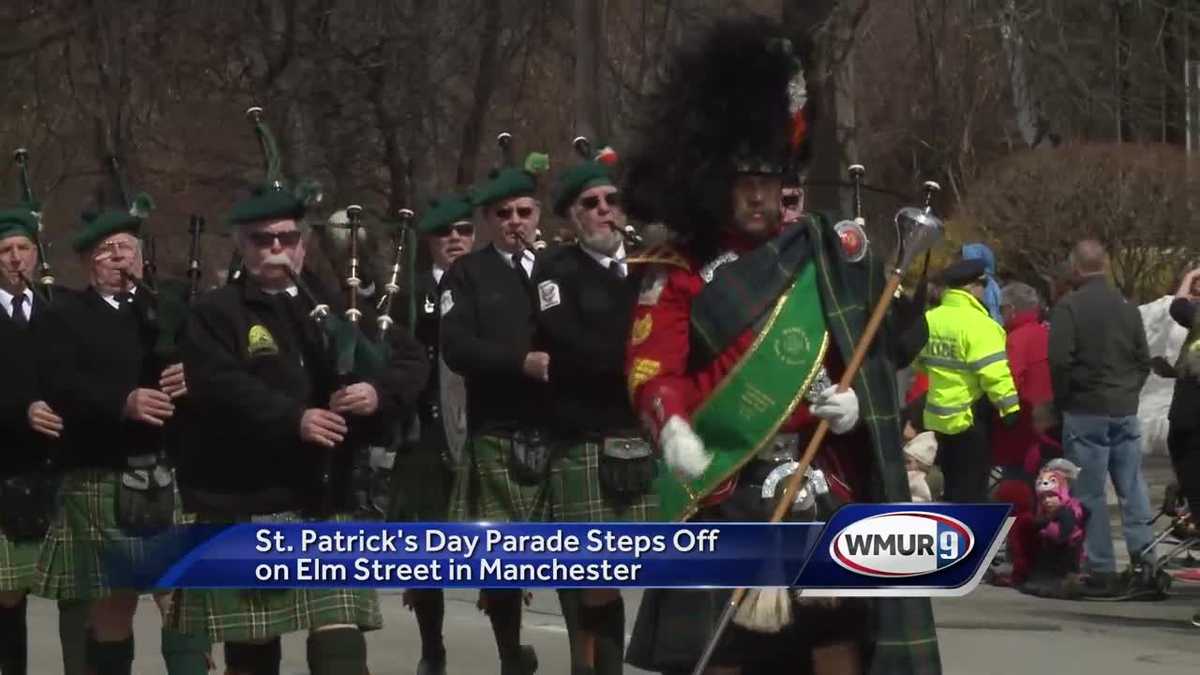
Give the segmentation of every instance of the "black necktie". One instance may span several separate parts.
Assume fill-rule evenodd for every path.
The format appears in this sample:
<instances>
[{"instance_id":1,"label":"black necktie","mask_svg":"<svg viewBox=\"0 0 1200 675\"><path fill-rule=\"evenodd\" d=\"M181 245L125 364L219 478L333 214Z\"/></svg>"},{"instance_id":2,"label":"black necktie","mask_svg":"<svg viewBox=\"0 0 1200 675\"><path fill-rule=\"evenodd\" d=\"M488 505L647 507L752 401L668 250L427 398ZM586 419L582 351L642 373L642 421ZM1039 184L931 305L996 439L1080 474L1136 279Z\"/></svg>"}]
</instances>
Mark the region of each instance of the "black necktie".
<instances>
[{"instance_id":1,"label":"black necktie","mask_svg":"<svg viewBox=\"0 0 1200 675\"><path fill-rule=\"evenodd\" d=\"M523 252L512 253L512 260L514 267L522 276L526 276L524 268L522 264L523 256Z\"/></svg>"},{"instance_id":2,"label":"black necktie","mask_svg":"<svg viewBox=\"0 0 1200 675\"><path fill-rule=\"evenodd\" d=\"M28 316L23 306L27 298L23 293L13 297L12 306L12 319L17 325L23 327L28 325Z\"/></svg>"},{"instance_id":3,"label":"black necktie","mask_svg":"<svg viewBox=\"0 0 1200 675\"><path fill-rule=\"evenodd\" d=\"M114 298L117 301L119 310L125 310L131 307L133 298L131 293L127 292L122 292L115 295Z\"/></svg>"}]
</instances>

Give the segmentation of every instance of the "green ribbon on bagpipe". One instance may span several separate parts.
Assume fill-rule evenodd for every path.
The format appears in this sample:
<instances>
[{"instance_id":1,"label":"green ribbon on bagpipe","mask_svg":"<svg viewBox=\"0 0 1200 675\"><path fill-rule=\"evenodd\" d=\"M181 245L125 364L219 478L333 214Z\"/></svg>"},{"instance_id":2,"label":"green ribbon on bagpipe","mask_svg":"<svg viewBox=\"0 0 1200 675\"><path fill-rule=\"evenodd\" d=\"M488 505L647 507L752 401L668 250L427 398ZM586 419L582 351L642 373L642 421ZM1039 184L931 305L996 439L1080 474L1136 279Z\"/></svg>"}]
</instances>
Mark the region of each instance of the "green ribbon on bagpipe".
<instances>
[{"instance_id":1,"label":"green ribbon on bagpipe","mask_svg":"<svg viewBox=\"0 0 1200 675\"><path fill-rule=\"evenodd\" d=\"M336 372L340 375L352 375L358 378L369 379L383 372L388 362L386 346L375 343L368 339L359 327L342 317L330 315L321 323L325 336L332 348Z\"/></svg>"},{"instance_id":2,"label":"green ribbon on bagpipe","mask_svg":"<svg viewBox=\"0 0 1200 675\"><path fill-rule=\"evenodd\" d=\"M684 521L699 511L700 502L753 458L787 420L811 385L823 362L829 344L816 276L816 265L811 262L801 269L792 285L776 302L754 342L728 375L692 415L691 424L714 459L701 477L693 480L683 480L663 465L658 473L657 488L663 521Z\"/></svg>"}]
</instances>

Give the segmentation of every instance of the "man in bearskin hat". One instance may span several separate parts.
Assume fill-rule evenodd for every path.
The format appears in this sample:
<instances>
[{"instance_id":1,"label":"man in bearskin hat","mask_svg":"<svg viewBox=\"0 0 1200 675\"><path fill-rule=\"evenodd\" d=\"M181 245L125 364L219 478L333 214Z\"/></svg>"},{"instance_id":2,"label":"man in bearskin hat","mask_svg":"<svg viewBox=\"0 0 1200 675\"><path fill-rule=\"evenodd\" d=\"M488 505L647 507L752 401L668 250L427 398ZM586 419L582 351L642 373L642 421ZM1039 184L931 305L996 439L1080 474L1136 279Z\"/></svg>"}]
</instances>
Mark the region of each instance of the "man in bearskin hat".
<instances>
[{"instance_id":1,"label":"man in bearskin hat","mask_svg":"<svg viewBox=\"0 0 1200 675\"><path fill-rule=\"evenodd\" d=\"M801 65L779 26L764 18L720 22L704 37L675 56L657 92L648 101L638 143L626 163L625 196L631 217L664 223L676 238L671 245L648 251L632 261L646 267L628 348L627 383L636 411L649 427L665 461L657 485L665 520L767 520L775 504L762 486L783 475L823 418L834 434L819 454L805 487L811 498L793 508L793 517L820 516L838 501L906 501L909 497L901 446L895 370L910 357L881 339L846 393L834 388L884 286L882 269L870 251L843 246L829 219L811 213L786 226L781 222L780 199L784 172L795 171L804 151L809 111ZM710 659L708 673L781 672L781 667L825 673L937 673L941 668L929 602L921 599L799 601L785 595L779 612L757 612L752 592ZM697 665L730 590L648 590L639 612L628 654L629 663L658 672L689 672Z\"/></svg>"},{"instance_id":2,"label":"man in bearskin hat","mask_svg":"<svg viewBox=\"0 0 1200 675\"><path fill-rule=\"evenodd\" d=\"M269 129L258 117L255 125L267 157L268 179L233 207L230 217L244 272L235 282L196 299L181 344L193 402L180 454L180 486L186 507L202 522L285 522L349 520L355 505L350 482L356 449L377 438L413 404L427 373L421 347L403 331L395 331L386 351L367 341L359 329L343 319L341 304L305 266L308 242L305 220L319 193L311 182L289 187L282 178ZM367 671L364 631L380 628L382 621L377 593L367 588L267 590L191 589L177 591L171 621L180 631L203 634L225 645L226 671L232 675L278 675L281 635L307 629L307 663L313 675L361 675ZM318 321L312 312L324 304L329 313Z\"/></svg>"}]
</instances>

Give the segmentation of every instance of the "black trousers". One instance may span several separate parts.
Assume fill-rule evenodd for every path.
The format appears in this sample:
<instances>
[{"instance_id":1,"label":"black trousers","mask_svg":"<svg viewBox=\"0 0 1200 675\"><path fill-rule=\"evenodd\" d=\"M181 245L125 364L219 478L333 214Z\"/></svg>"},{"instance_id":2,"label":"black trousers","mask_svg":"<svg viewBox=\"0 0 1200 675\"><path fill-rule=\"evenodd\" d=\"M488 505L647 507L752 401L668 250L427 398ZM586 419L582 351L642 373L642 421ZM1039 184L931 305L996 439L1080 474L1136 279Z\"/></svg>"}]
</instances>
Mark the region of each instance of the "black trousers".
<instances>
[{"instance_id":1,"label":"black trousers","mask_svg":"<svg viewBox=\"0 0 1200 675\"><path fill-rule=\"evenodd\" d=\"M936 434L938 442L937 464L941 467L944 478L944 501L956 503L976 503L989 501L987 488L990 469L990 453L989 440L983 425L975 424L958 434Z\"/></svg>"},{"instance_id":2,"label":"black trousers","mask_svg":"<svg viewBox=\"0 0 1200 675\"><path fill-rule=\"evenodd\" d=\"M1168 435L1168 449L1180 488L1180 494L1186 499L1194 520L1200 517L1200 427L1189 427L1179 428L1174 422L1170 427Z\"/></svg>"}]
</instances>

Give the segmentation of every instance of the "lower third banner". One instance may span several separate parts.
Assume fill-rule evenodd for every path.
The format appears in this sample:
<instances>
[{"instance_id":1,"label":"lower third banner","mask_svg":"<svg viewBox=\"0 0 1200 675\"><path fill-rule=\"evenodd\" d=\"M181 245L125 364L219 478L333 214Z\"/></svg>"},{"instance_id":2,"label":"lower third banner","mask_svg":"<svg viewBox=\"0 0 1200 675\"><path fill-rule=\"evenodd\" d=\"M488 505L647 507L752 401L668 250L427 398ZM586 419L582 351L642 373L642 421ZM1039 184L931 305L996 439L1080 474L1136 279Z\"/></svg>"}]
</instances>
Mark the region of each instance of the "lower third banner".
<instances>
[{"instance_id":1,"label":"lower third banner","mask_svg":"<svg viewBox=\"0 0 1200 675\"><path fill-rule=\"evenodd\" d=\"M233 525L197 525L160 535L160 554L135 562L130 574L159 588L244 588L397 587L401 588L740 587L793 586L815 595L927 595L968 593L978 581L1007 529L1008 505L858 504L845 506L826 523L354 523L245 523Z\"/></svg>"}]
</instances>

